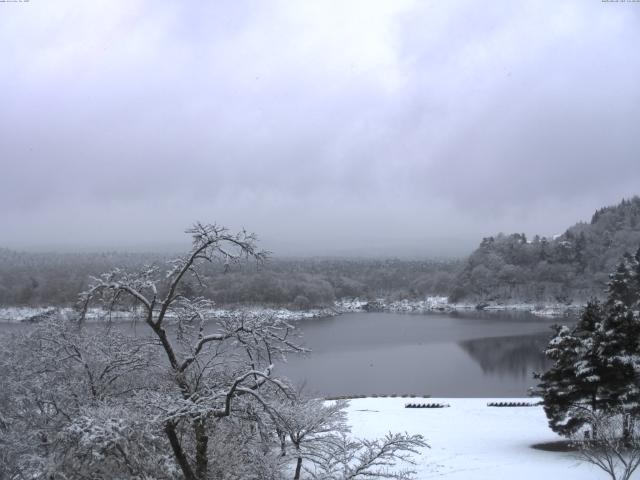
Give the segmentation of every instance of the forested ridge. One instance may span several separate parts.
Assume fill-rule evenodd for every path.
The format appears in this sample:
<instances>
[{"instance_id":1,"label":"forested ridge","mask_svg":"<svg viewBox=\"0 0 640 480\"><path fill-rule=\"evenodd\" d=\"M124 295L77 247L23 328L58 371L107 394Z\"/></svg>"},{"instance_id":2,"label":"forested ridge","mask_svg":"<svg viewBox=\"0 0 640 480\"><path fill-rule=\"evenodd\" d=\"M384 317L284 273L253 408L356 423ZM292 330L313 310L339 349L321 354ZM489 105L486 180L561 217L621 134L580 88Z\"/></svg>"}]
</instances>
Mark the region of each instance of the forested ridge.
<instances>
[{"instance_id":1,"label":"forested ridge","mask_svg":"<svg viewBox=\"0 0 640 480\"><path fill-rule=\"evenodd\" d=\"M483 239L477 249L465 260L350 259L342 258L283 258L274 256L261 264L234 265L212 264L203 269L207 278L204 287L192 281L185 286L187 294L197 294L214 299L220 305L256 304L305 308L328 306L338 299L349 298L421 299L430 295L448 296L454 302L543 302L582 303L593 297L602 297L611 271L615 270L618 259L625 253L635 253L640 245L640 197L634 197L619 204L597 210L589 223L579 222L555 238L537 237L529 238L521 233L501 234ZM65 306L75 303L77 293L87 286L91 277L115 267L133 271L172 258L167 254L110 252L104 253L44 253L22 252L0 248L0 306Z\"/></svg>"},{"instance_id":2,"label":"forested ridge","mask_svg":"<svg viewBox=\"0 0 640 480\"><path fill-rule=\"evenodd\" d=\"M583 302L592 297L600 298L604 295L610 272L614 271L619 260L625 253L635 253L640 245L640 197L636 196L619 204L597 210L589 223L583 222L577 223L555 238L536 237L529 239L523 234L499 235L485 238L466 261L456 277L451 294L451 300L497 301L556 302Z\"/></svg>"}]
</instances>

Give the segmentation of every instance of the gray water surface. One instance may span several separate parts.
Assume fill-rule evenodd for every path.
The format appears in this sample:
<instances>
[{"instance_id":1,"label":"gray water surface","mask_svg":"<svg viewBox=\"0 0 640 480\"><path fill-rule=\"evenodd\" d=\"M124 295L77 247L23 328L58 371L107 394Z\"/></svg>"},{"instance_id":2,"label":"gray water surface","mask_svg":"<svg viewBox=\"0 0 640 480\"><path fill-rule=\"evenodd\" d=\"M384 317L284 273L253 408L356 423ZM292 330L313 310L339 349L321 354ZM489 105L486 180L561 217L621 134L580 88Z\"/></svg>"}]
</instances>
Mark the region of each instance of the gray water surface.
<instances>
[{"instance_id":1,"label":"gray water surface","mask_svg":"<svg viewBox=\"0 0 640 480\"><path fill-rule=\"evenodd\" d=\"M504 312L471 312L450 314L354 313L325 318L307 319L295 323L297 329L302 335L302 344L312 351L305 355L290 355L287 362L276 366L275 375L288 377L299 385L304 384L308 393L324 396L386 394L406 394L429 395L436 397L522 397L536 383L532 376L534 371L542 371L548 366L542 353L551 332L550 327L555 323L573 323L572 318L546 319L524 313ZM136 335L150 334L142 322L136 326L128 322L121 322L114 325ZM31 328L30 324L2 323L0 329L4 333Z\"/></svg>"},{"instance_id":2,"label":"gray water surface","mask_svg":"<svg viewBox=\"0 0 640 480\"><path fill-rule=\"evenodd\" d=\"M303 343L311 350L311 354L291 356L286 364L278 366L278 373L304 385L308 392L327 396L367 394L422 394L437 397L523 397L535 383L532 372L544 370L547 366L543 353L553 323L568 323L571 319L545 319L522 313L473 313L464 314L441 314L356 313L327 318L304 320L295 324L303 335Z\"/></svg>"}]
</instances>

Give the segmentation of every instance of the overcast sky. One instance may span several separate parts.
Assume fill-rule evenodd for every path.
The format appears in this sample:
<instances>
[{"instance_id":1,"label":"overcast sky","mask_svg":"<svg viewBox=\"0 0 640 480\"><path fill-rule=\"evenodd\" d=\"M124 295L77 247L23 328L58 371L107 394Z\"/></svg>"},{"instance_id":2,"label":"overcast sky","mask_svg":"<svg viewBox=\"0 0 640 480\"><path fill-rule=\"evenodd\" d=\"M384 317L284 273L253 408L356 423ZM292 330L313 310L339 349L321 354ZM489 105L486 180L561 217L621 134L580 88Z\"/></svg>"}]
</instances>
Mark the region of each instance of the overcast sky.
<instances>
[{"instance_id":1,"label":"overcast sky","mask_svg":"<svg viewBox=\"0 0 640 480\"><path fill-rule=\"evenodd\" d=\"M599 0L465 1L232 1L224 2L33 0L27 3L0 3L0 246L24 249L157 248L180 244L184 229L197 219L255 231L275 254L441 255L466 254L485 236L502 231L553 235L579 220L588 220L595 209L640 192L640 3L606 3Z\"/></svg>"}]
</instances>

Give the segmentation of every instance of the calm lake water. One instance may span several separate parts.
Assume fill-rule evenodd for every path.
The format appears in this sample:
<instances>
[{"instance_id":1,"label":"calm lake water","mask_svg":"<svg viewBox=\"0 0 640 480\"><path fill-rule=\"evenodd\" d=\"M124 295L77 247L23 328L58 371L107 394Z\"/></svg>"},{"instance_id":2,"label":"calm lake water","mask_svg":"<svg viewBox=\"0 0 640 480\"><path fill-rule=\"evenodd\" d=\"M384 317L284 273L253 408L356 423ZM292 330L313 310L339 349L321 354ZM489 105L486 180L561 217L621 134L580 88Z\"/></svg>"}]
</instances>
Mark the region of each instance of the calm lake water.
<instances>
[{"instance_id":1,"label":"calm lake water","mask_svg":"<svg viewBox=\"0 0 640 480\"><path fill-rule=\"evenodd\" d=\"M324 396L371 394L414 394L438 397L526 397L528 388L536 384L532 377L533 371L542 371L548 366L542 353L551 332L550 327L555 323L572 323L575 319L567 318L547 319L524 313L504 312L471 312L448 314L354 313L332 317L303 320L295 324L302 335L302 343L311 350L310 354L289 356L287 363L277 365L276 373L304 385L307 392ZM2 323L0 327L1 332L29 328L28 324L12 324ZM141 323L136 329L137 334L147 331ZM118 324L123 328L134 330L127 322Z\"/></svg>"},{"instance_id":2,"label":"calm lake water","mask_svg":"<svg viewBox=\"0 0 640 480\"><path fill-rule=\"evenodd\" d=\"M285 365L279 366L279 372L299 383L304 383L309 392L324 395L376 394L409 393L430 395L436 397L526 397L528 388L534 385L533 372L544 370L547 365L542 351L547 343L553 323L569 323L572 319L545 319L522 313L492 313L474 312L462 314L440 314L353 313L327 318L305 320L297 324L303 335L304 344L313 351L308 355L291 357Z\"/></svg>"}]
</instances>

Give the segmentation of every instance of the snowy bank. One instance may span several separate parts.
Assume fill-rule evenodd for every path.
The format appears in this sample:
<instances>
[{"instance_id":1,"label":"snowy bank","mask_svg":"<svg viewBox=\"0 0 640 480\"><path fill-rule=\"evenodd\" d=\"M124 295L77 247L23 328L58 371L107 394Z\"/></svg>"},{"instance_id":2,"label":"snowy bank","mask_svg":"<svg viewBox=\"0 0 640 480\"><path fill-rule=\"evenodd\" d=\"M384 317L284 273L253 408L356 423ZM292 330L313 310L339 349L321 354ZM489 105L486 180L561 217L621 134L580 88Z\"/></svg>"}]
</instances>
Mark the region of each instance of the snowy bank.
<instances>
[{"instance_id":1,"label":"snowy bank","mask_svg":"<svg viewBox=\"0 0 640 480\"><path fill-rule=\"evenodd\" d=\"M405 404L416 401L403 398L367 398L351 400L347 411L353 436L369 438L379 437L389 432L407 432L411 434L422 434L431 448L423 450L415 467L417 479L441 478L455 480L477 480L514 479L531 480L550 479L577 480L607 478L605 474L596 468L579 462L569 453L544 451L531 448L534 444L557 441L561 439L548 428L546 418L541 406L529 407L488 407L487 403L494 401L532 402L532 399L430 398L424 402L448 404L449 408L404 408Z\"/></svg>"},{"instance_id":2,"label":"snowy bank","mask_svg":"<svg viewBox=\"0 0 640 480\"><path fill-rule=\"evenodd\" d=\"M335 308L313 309L302 311L296 311L283 308L271 308L259 307L243 307L231 309L213 309L208 312L210 319L223 318L235 318L239 317L252 318L260 316L266 316L288 321L292 321L338 315L343 312ZM49 315L58 315L64 318L74 318L78 314L71 308L31 307L0 307L0 322L37 322ZM110 313L106 309L96 308L90 308L86 314L86 320L95 322L105 320L126 321L131 320L137 316L141 317L144 312L140 311L114 311ZM171 318L170 312L166 318Z\"/></svg>"},{"instance_id":3,"label":"snowy bank","mask_svg":"<svg viewBox=\"0 0 640 480\"><path fill-rule=\"evenodd\" d=\"M38 319L57 311L55 308L37 307L0 307L0 322L18 322L37 321Z\"/></svg>"},{"instance_id":4,"label":"snowy bank","mask_svg":"<svg viewBox=\"0 0 640 480\"><path fill-rule=\"evenodd\" d=\"M449 303L446 296L434 296L419 300L410 300L388 301L382 298L374 300L352 299L343 299L336 301L332 307L303 310L293 310L285 308L275 308L260 306L248 306L232 308L217 308L208 312L211 319L222 318L269 316L288 321L335 316L343 313L364 312L427 313L447 313L459 311L508 311L529 312L535 315L547 317L563 316L573 313L577 313L585 306L580 304L565 305L561 304L551 304L545 305L522 303L477 305L465 303ZM76 314L72 308L41 307L0 307L0 322L36 322L53 313L72 319ZM90 308L85 318L89 321L98 321L108 319L120 321L131 320L137 313L130 311L115 311L110 314L106 310L98 308Z\"/></svg>"},{"instance_id":5,"label":"snowy bank","mask_svg":"<svg viewBox=\"0 0 640 480\"><path fill-rule=\"evenodd\" d=\"M469 303L449 303L448 298L440 295L419 300L407 300L389 301L382 298L369 301L357 298L353 299L342 299L335 302L335 309L341 313L377 311L382 312L419 313L470 311L476 310L485 311L507 311L528 312L535 315L544 317L563 316L578 312L585 306L581 304L535 304L523 302L513 303L486 303L477 305Z\"/></svg>"}]
</instances>

